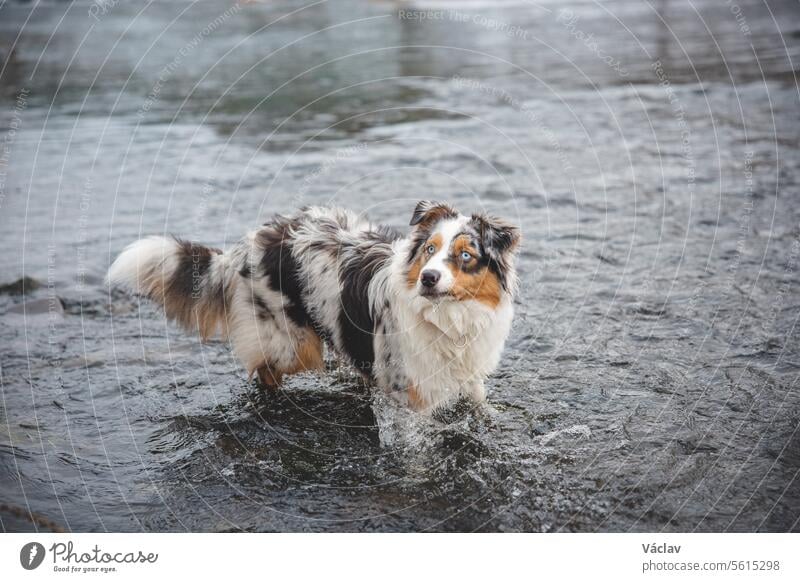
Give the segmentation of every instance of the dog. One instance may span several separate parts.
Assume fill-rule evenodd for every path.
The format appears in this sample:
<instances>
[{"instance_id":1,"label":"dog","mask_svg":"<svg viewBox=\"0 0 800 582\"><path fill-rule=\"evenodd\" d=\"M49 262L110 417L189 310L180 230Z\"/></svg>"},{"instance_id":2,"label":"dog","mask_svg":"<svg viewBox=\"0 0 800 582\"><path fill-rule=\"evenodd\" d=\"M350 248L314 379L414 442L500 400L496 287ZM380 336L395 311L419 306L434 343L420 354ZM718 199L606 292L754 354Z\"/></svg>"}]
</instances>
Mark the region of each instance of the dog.
<instances>
[{"instance_id":1,"label":"dog","mask_svg":"<svg viewBox=\"0 0 800 582\"><path fill-rule=\"evenodd\" d=\"M420 201L410 219L411 233L405 237L391 228L375 225L353 212L339 208L306 207L289 216L278 215L225 252L179 239L155 236L138 240L123 250L110 267L106 280L157 302L171 320L207 339L221 331L250 376L256 375L264 387L277 389L285 375L324 368L323 344L342 356L367 379L383 390L402 395L413 410L429 413L463 396L481 404L486 398L484 380L496 368L512 323L514 297L518 286L515 261L521 238L519 228L500 219L483 214L462 215L447 203Z\"/></svg>"}]
</instances>

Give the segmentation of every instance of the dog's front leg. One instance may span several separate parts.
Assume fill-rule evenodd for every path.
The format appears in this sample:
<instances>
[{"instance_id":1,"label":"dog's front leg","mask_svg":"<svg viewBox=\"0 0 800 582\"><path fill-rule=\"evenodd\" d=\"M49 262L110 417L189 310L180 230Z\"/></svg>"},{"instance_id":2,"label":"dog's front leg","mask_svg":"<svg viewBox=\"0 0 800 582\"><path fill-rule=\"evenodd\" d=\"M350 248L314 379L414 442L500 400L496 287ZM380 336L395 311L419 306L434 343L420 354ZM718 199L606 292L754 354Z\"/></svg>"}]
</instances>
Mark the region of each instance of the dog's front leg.
<instances>
[{"instance_id":1,"label":"dog's front leg","mask_svg":"<svg viewBox=\"0 0 800 582\"><path fill-rule=\"evenodd\" d=\"M474 379L467 382L462 388L462 394L478 404L486 402L486 392L483 379Z\"/></svg>"}]
</instances>

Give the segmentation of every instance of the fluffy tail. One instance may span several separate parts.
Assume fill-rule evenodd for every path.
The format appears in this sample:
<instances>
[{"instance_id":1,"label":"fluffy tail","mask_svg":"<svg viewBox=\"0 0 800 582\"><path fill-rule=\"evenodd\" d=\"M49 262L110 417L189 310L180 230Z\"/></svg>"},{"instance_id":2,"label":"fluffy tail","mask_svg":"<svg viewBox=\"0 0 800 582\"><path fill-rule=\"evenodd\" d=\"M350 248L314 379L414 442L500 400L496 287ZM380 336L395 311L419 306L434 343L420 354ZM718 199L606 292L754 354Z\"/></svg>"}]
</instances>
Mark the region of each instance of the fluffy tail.
<instances>
[{"instance_id":1,"label":"fluffy tail","mask_svg":"<svg viewBox=\"0 0 800 582\"><path fill-rule=\"evenodd\" d=\"M227 334L226 317L226 301L230 279L226 256L219 250L172 238L153 236L136 241L125 248L112 264L107 275L108 284L121 286L149 298L162 306L168 318L176 321L189 331L197 330L204 339L211 337L221 327L223 334Z\"/></svg>"}]
</instances>

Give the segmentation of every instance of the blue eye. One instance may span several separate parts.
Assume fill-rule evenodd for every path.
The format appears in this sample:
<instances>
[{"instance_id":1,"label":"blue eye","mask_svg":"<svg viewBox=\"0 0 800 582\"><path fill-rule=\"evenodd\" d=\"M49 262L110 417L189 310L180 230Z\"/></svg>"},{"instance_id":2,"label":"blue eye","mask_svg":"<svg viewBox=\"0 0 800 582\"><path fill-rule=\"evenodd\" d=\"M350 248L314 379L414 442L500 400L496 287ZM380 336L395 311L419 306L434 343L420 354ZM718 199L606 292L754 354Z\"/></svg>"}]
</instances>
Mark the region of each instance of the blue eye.
<instances>
[{"instance_id":1,"label":"blue eye","mask_svg":"<svg viewBox=\"0 0 800 582\"><path fill-rule=\"evenodd\" d=\"M428 245L426 248L426 252L429 254L433 254L434 253L436 249L434 245Z\"/></svg>"},{"instance_id":2,"label":"blue eye","mask_svg":"<svg viewBox=\"0 0 800 582\"><path fill-rule=\"evenodd\" d=\"M472 255L468 252L467 251L463 251L461 254L461 257L462 261L467 262L472 259Z\"/></svg>"}]
</instances>

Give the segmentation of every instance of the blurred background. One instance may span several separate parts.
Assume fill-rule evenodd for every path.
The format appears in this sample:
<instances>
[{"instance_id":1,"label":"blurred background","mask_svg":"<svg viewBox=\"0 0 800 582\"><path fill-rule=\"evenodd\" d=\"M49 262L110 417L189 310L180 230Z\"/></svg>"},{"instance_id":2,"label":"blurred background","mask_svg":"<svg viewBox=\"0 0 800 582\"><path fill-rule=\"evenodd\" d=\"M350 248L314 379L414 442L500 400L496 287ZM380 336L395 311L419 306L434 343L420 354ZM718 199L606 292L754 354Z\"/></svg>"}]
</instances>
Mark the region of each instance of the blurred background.
<instances>
[{"instance_id":1,"label":"blurred background","mask_svg":"<svg viewBox=\"0 0 800 582\"><path fill-rule=\"evenodd\" d=\"M254 1L5 0L0 2L0 520L4 530L333 531L788 531L800 528L800 403L797 317L800 285L799 106L800 9L794 0L608 0ZM102 275L122 246L145 234L171 233L224 248L272 215L306 204L341 204L404 230L417 199L449 200L465 212L483 209L519 222L524 235L516 322L501 367L489 383L492 417L461 411L429 425L397 427L371 393L336 365L321 377L294 377L279 396L264 401L249 384L222 341L203 345L169 325L150 305L108 291Z\"/></svg>"}]
</instances>

